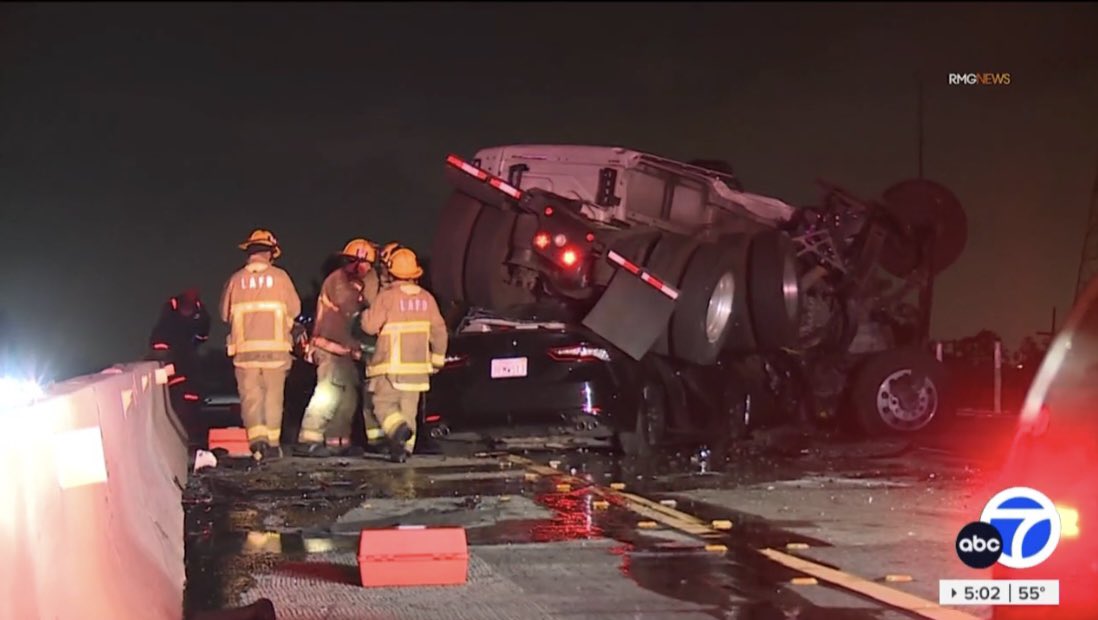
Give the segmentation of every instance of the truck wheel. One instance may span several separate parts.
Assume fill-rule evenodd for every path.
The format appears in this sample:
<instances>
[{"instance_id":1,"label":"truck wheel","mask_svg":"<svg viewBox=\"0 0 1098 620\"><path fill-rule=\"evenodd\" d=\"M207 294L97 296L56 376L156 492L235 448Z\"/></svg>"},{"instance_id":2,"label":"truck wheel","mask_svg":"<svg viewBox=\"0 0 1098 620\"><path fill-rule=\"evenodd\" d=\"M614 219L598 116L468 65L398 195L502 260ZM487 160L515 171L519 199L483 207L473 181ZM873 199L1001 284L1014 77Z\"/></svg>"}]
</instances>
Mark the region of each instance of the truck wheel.
<instances>
[{"instance_id":1,"label":"truck wheel","mask_svg":"<svg viewBox=\"0 0 1098 620\"><path fill-rule=\"evenodd\" d=\"M909 434L925 430L946 416L947 409L944 402L945 373L941 363L928 353L916 348L904 348L873 354L857 371L851 391L853 421L859 430L868 435Z\"/></svg>"},{"instance_id":2,"label":"truck wheel","mask_svg":"<svg viewBox=\"0 0 1098 620\"><path fill-rule=\"evenodd\" d=\"M728 351L739 353L753 352L757 350L756 340L753 329L753 317L749 303L751 296L749 285L749 256L752 240L751 236L744 234L724 235L719 241L726 249L731 257L738 289L734 295L729 335L724 348Z\"/></svg>"},{"instance_id":3,"label":"truck wheel","mask_svg":"<svg viewBox=\"0 0 1098 620\"><path fill-rule=\"evenodd\" d=\"M440 215L438 225L432 245L432 255L431 288L436 297L444 303L461 301L464 297L464 268L467 250L476 219L483 207L480 202L460 192L453 192L444 206Z\"/></svg>"},{"instance_id":4,"label":"truck wheel","mask_svg":"<svg viewBox=\"0 0 1098 620\"><path fill-rule=\"evenodd\" d=\"M799 334L801 306L800 293L795 251L791 240L782 232L775 230L757 233L752 240L749 255L747 276L748 302L752 316L755 339L759 350L772 351L796 346Z\"/></svg>"},{"instance_id":5,"label":"truck wheel","mask_svg":"<svg viewBox=\"0 0 1098 620\"><path fill-rule=\"evenodd\" d=\"M654 248L646 265L647 269L654 275L677 289L679 288L685 268L698 246L698 241L677 235L667 235L659 239ZM667 327L652 347L652 352L666 356L669 352L669 341L670 321Z\"/></svg>"},{"instance_id":6,"label":"truck wheel","mask_svg":"<svg viewBox=\"0 0 1098 620\"><path fill-rule=\"evenodd\" d=\"M716 361L733 328L733 313L737 296L743 291L736 273L737 260L735 254L740 248L726 244L705 243L700 246L691 258L684 274L676 307L671 319L670 342L671 355L683 361L701 365L711 365Z\"/></svg>"},{"instance_id":7,"label":"truck wheel","mask_svg":"<svg viewBox=\"0 0 1098 620\"><path fill-rule=\"evenodd\" d=\"M666 418L667 396L665 389L656 380L649 380L642 389L641 399L634 430L619 432L617 437L619 446L622 453L628 456L649 456L659 446L663 443L666 426Z\"/></svg>"},{"instance_id":8,"label":"truck wheel","mask_svg":"<svg viewBox=\"0 0 1098 620\"><path fill-rule=\"evenodd\" d=\"M505 281L506 263L511 248L512 232L516 222L516 214L490 207L482 208L473 227L465 260L464 271L464 286L465 298L470 305L500 311L514 304L520 290Z\"/></svg>"}]
</instances>

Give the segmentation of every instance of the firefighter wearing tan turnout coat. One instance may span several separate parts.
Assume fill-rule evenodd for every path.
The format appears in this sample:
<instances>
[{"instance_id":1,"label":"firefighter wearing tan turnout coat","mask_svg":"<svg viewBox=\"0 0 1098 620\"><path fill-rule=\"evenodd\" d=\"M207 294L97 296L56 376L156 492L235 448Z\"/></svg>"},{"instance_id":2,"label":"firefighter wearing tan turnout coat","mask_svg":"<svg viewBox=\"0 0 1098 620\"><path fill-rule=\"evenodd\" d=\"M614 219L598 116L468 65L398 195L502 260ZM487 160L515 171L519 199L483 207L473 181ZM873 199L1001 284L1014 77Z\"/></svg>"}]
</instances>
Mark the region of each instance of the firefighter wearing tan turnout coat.
<instances>
[{"instance_id":1,"label":"firefighter wearing tan turnout coat","mask_svg":"<svg viewBox=\"0 0 1098 620\"><path fill-rule=\"evenodd\" d=\"M423 273L412 250L402 248L393 252L388 262L388 271L394 280L381 291L374 303L361 315L361 326L365 333L379 336L375 352L367 366L368 388L373 396L375 418L392 445L391 456L394 461L403 461L413 448L415 440L416 419L421 392L429 391L429 376L444 365L448 337L445 323L433 296L414 282Z\"/></svg>"},{"instance_id":2,"label":"firefighter wearing tan turnout coat","mask_svg":"<svg viewBox=\"0 0 1098 620\"><path fill-rule=\"evenodd\" d=\"M281 455L280 440L283 410L285 380L292 363L292 330L295 318L301 313L300 298L289 275L271 262L282 254L277 240L268 230L256 229L239 247L248 253L248 260L245 266L232 274L225 285L220 307L222 320L230 324L226 351L233 361L241 404L241 413L253 455L257 459Z\"/></svg>"},{"instance_id":3,"label":"firefighter wearing tan turnout coat","mask_svg":"<svg viewBox=\"0 0 1098 620\"><path fill-rule=\"evenodd\" d=\"M351 429L362 384L361 376L355 362L361 358L364 346L352 333L352 325L355 315L373 303L379 292L378 277L372 266L376 258L377 248L366 239L359 238L348 242L341 252L346 264L329 275L323 283L317 303L315 327L311 343L313 360L317 366L317 384L304 415L298 441L305 446L307 456L329 456L333 451L342 452L350 449ZM369 394L363 394L363 412L370 411Z\"/></svg>"}]
</instances>

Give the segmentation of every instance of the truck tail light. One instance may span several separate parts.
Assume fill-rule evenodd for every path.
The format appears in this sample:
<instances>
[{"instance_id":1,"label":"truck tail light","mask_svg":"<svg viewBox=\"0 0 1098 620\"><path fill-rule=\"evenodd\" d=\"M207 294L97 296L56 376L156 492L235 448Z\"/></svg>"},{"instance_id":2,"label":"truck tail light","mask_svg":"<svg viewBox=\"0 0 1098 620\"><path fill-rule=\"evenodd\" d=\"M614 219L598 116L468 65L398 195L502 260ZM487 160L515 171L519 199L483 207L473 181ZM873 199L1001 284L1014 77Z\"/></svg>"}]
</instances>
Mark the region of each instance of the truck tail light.
<instances>
[{"instance_id":1,"label":"truck tail light","mask_svg":"<svg viewBox=\"0 0 1098 620\"><path fill-rule=\"evenodd\" d=\"M575 266L579 259L579 253L572 249L566 249L560 253L560 260L563 265L567 267L571 267Z\"/></svg>"},{"instance_id":2,"label":"truck tail light","mask_svg":"<svg viewBox=\"0 0 1098 620\"><path fill-rule=\"evenodd\" d=\"M607 350L603 348L586 345L576 345L574 346L552 348L547 352L551 358L557 361L596 361L610 362L610 356Z\"/></svg>"},{"instance_id":3,"label":"truck tail light","mask_svg":"<svg viewBox=\"0 0 1098 620\"><path fill-rule=\"evenodd\" d=\"M547 233L541 232L536 234L533 240L534 245L539 249L543 250L547 248L550 244L550 237Z\"/></svg>"}]
</instances>

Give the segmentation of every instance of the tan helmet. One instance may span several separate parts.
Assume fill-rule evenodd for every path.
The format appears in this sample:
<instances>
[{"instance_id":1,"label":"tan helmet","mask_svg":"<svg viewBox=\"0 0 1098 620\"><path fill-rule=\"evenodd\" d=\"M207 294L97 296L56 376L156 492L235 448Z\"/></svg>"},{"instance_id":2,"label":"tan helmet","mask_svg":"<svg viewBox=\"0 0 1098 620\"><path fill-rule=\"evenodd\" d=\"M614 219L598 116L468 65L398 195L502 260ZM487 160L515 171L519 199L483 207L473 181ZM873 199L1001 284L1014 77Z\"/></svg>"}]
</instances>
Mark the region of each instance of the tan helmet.
<instances>
[{"instance_id":1,"label":"tan helmet","mask_svg":"<svg viewBox=\"0 0 1098 620\"><path fill-rule=\"evenodd\" d=\"M389 242L380 250L380 257L383 263L388 265L394 252L402 246L397 242Z\"/></svg>"},{"instance_id":2,"label":"tan helmet","mask_svg":"<svg viewBox=\"0 0 1098 620\"><path fill-rule=\"evenodd\" d=\"M245 250L251 246L263 246L271 249L273 258L278 258L281 254L281 248L275 236L270 231L263 229L254 229L248 238L238 246L241 250Z\"/></svg>"},{"instance_id":3,"label":"tan helmet","mask_svg":"<svg viewBox=\"0 0 1098 620\"><path fill-rule=\"evenodd\" d=\"M413 280L418 278L423 275L423 269L419 266L415 253L411 250L407 248L396 248L389 257L388 268L393 277L404 280Z\"/></svg>"},{"instance_id":4,"label":"tan helmet","mask_svg":"<svg viewBox=\"0 0 1098 620\"><path fill-rule=\"evenodd\" d=\"M377 248L373 243L363 238L357 238L348 242L343 249L341 253L342 255L371 263L375 262L377 255Z\"/></svg>"}]
</instances>

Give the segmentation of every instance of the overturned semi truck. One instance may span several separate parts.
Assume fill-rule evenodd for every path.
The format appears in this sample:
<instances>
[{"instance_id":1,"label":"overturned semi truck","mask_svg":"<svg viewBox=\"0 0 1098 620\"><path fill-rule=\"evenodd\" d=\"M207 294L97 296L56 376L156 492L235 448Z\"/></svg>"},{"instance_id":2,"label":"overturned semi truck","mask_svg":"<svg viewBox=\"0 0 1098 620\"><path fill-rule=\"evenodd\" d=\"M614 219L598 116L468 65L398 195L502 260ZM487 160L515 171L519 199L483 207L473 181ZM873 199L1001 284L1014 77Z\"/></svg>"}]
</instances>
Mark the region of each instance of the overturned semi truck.
<instances>
[{"instance_id":1,"label":"overturned semi truck","mask_svg":"<svg viewBox=\"0 0 1098 620\"><path fill-rule=\"evenodd\" d=\"M943 369L926 347L934 277L958 259L966 241L966 217L958 201L946 188L927 180L906 180L886 190L879 201L864 201L835 185L826 184L819 205L795 207L777 199L746 192L727 163L705 160L684 163L621 147L515 145L483 149L470 159L448 156L444 170L453 190L443 208L433 246L431 285L442 303L505 310L546 299L566 305L574 320L634 359L658 359L687 391L692 372L726 372L729 386L754 378L741 406L728 409L731 416L750 416L751 396L761 390L809 420L847 420L864 433L908 433L922 430L946 414Z\"/></svg>"}]
</instances>

